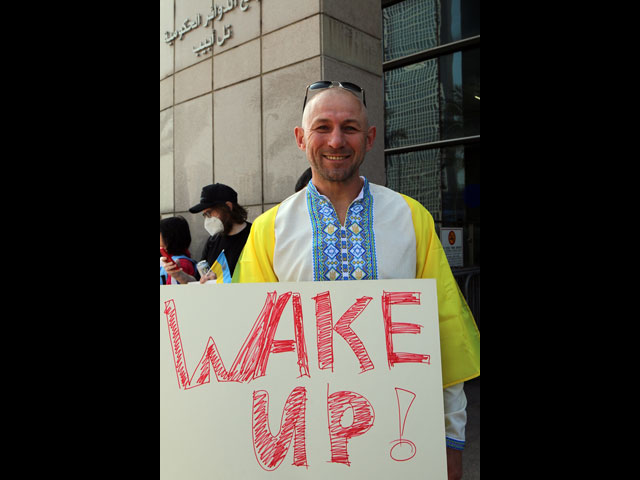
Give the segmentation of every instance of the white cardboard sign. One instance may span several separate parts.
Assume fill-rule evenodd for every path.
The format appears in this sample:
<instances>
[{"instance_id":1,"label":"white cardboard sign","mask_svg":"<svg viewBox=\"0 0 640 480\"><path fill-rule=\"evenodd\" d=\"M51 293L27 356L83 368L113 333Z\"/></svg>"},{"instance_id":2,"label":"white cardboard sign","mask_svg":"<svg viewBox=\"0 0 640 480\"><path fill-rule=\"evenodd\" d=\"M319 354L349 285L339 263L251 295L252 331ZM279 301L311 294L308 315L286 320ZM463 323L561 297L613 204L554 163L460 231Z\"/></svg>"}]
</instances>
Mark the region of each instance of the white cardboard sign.
<instances>
[{"instance_id":1,"label":"white cardboard sign","mask_svg":"<svg viewBox=\"0 0 640 480\"><path fill-rule=\"evenodd\" d=\"M160 467L162 480L233 479L425 479L446 480L445 436L436 289L434 280L378 280L372 281L231 284L179 286L173 285L160 287Z\"/></svg>"}]
</instances>

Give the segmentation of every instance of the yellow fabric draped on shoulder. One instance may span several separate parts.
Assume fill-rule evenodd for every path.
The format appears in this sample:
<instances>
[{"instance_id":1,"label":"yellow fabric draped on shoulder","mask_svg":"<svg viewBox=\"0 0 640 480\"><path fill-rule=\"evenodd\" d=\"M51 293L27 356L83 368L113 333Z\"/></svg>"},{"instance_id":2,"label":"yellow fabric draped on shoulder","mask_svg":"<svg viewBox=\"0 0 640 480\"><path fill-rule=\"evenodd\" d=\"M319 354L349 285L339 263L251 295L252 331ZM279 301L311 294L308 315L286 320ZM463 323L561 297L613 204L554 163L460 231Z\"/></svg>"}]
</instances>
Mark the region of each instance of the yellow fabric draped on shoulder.
<instances>
[{"instance_id":1,"label":"yellow fabric draped on shoulder","mask_svg":"<svg viewBox=\"0 0 640 480\"><path fill-rule=\"evenodd\" d=\"M233 283L279 282L273 270L273 259L275 244L275 220L279 205L277 205L261 215L253 222L249 236L237 263L232 280Z\"/></svg>"},{"instance_id":2,"label":"yellow fabric draped on shoulder","mask_svg":"<svg viewBox=\"0 0 640 480\"><path fill-rule=\"evenodd\" d=\"M420 203L408 196L402 195L411 211L416 237L416 278L436 278L437 288L443 384L443 388L480 376L480 334L472 314L464 298L452 273L436 231L432 216Z\"/></svg>"}]
</instances>

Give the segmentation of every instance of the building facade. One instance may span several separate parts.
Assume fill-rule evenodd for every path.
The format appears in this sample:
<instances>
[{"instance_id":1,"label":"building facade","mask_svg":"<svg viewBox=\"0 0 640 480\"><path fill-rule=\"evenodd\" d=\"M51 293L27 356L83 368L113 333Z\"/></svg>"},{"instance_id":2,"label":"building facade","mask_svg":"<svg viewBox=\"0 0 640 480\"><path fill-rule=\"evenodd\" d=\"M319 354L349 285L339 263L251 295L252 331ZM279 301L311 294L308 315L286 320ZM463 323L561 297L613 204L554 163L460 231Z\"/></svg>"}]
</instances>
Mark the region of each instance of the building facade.
<instances>
[{"instance_id":1,"label":"building facade","mask_svg":"<svg viewBox=\"0 0 640 480\"><path fill-rule=\"evenodd\" d=\"M300 124L305 87L314 81L327 79L353 82L365 89L370 123L377 126L377 138L360 171L371 181L416 198L432 213L438 227L461 227L464 237L464 266L479 265L479 0L160 0L160 217L182 215L189 221L192 235L191 253L197 260L207 237L201 216L188 213L188 208L198 202L202 186L216 182L230 185L238 192L239 203L248 209L250 221L293 193L297 178L309 166L304 153L297 148L292 129Z\"/></svg>"}]
</instances>

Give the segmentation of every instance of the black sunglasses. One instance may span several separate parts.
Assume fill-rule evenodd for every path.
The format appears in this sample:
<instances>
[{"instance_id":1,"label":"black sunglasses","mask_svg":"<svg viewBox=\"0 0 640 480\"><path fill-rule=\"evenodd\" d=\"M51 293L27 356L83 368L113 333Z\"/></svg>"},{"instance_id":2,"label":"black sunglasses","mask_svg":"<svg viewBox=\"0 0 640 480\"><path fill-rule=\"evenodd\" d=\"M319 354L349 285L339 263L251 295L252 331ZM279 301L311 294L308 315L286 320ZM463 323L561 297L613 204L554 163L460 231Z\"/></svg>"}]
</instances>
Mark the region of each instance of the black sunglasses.
<instances>
[{"instance_id":1,"label":"black sunglasses","mask_svg":"<svg viewBox=\"0 0 640 480\"><path fill-rule=\"evenodd\" d=\"M329 88L335 85L342 88L353 92L357 94L360 93L362 94L362 101L365 107L366 107L365 93L364 89L357 85L353 83L349 82L327 81L318 81L311 84L306 87L305 96L303 106L303 112L306 105L309 90L316 90Z\"/></svg>"}]
</instances>

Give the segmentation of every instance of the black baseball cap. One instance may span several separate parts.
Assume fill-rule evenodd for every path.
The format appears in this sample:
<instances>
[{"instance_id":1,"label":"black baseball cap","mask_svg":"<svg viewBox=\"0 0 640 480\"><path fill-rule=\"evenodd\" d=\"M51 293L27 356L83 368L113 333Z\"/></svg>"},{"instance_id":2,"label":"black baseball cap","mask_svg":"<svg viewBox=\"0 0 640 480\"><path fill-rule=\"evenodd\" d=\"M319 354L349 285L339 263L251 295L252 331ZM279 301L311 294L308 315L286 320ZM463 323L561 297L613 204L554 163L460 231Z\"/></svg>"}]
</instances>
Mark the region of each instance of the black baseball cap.
<instances>
[{"instance_id":1,"label":"black baseball cap","mask_svg":"<svg viewBox=\"0 0 640 480\"><path fill-rule=\"evenodd\" d=\"M203 187L201 194L200 202L196 205L190 208L188 212L196 213L220 204L223 204L228 201L233 203L237 203L237 192L230 187L223 184L217 183Z\"/></svg>"}]
</instances>

